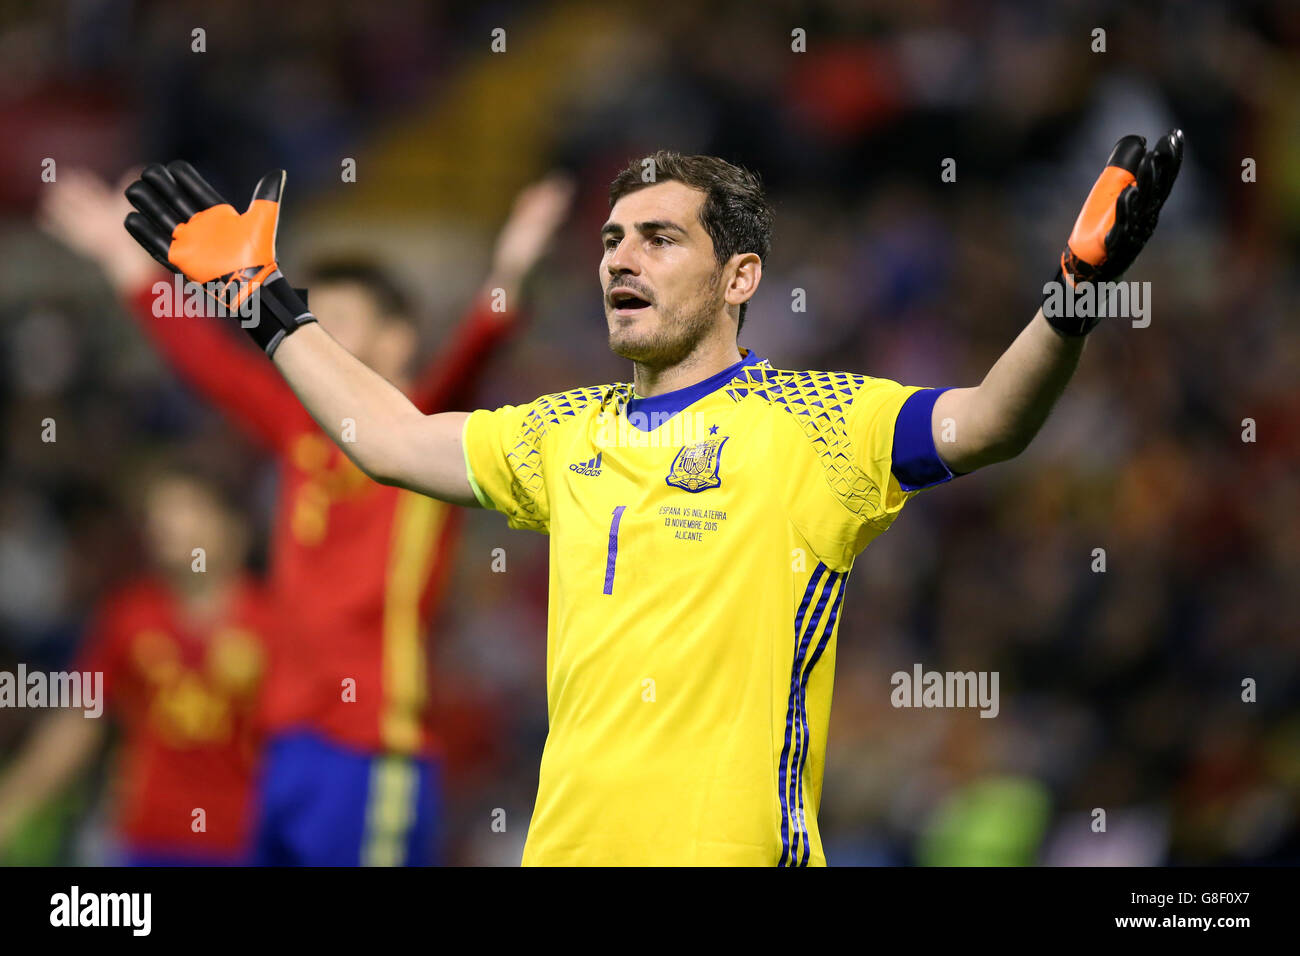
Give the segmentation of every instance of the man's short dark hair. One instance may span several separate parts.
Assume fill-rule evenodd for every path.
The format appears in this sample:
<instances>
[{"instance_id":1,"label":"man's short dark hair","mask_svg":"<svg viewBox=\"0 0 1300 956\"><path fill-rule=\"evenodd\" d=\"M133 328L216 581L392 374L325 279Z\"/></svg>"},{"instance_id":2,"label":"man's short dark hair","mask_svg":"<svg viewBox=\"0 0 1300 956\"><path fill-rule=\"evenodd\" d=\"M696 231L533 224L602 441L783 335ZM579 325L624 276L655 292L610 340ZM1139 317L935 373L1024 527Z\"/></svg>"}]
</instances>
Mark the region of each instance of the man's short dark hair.
<instances>
[{"instance_id":1,"label":"man's short dark hair","mask_svg":"<svg viewBox=\"0 0 1300 956\"><path fill-rule=\"evenodd\" d=\"M412 299L387 270L371 259L350 255L334 255L313 260L305 271L309 294L312 287L329 284L349 284L359 286L370 296L385 319L415 324L416 320Z\"/></svg>"},{"instance_id":2,"label":"man's short dark hair","mask_svg":"<svg viewBox=\"0 0 1300 956\"><path fill-rule=\"evenodd\" d=\"M647 157L635 159L611 182L609 197L611 209L626 194L666 181L676 181L706 193L699 215L701 224L711 239L719 268L736 253L755 253L764 263L770 251L773 215L757 174L717 157L700 155L684 156L673 151L659 150ZM738 331L742 327L748 302L740 305ZM653 171L654 181L647 182L643 177L648 169Z\"/></svg>"}]
</instances>

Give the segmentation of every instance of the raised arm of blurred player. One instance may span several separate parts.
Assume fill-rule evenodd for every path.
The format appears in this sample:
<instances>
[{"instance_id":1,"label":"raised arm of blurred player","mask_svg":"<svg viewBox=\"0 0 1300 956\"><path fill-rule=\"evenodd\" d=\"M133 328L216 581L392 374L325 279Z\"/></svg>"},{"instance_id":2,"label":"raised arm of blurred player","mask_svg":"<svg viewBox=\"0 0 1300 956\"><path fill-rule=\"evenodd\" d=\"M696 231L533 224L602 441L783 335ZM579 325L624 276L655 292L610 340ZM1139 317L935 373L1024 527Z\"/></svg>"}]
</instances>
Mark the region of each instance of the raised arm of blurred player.
<instances>
[{"instance_id":1,"label":"raised arm of blurred player","mask_svg":"<svg viewBox=\"0 0 1300 956\"><path fill-rule=\"evenodd\" d=\"M34 811L58 794L89 762L105 738L105 720L88 718L80 709L66 709L44 716L27 738L19 752L0 776L0 847L6 846L22 822Z\"/></svg>"},{"instance_id":2,"label":"raised arm of blurred player","mask_svg":"<svg viewBox=\"0 0 1300 956\"><path fill-rule=\"evenodd\" d=\"M463 404L484 363L507 336L520 325L523 283L550 245L556 231L567 215L574 189L574 182L567 174L555 173L525 188L517 195L509 216L497 238L491 273L479 292L469 314L461 321L450 343L441 349L410 393L414 404L423 412L432 413Z\"/></svg>"},{"instance_id":3,"label":"raised arm of blurred player","mask_svg":"<svg viewBox=\"0 0 1300 956\"><path fill-rule=\"evenodd\" d=\"M262 357L221 327L224 320L202 317L154 315L154 282L173 284L173 276L159 269L122 228L123 217L132 209L119 188L113 188L89 171L73 169L61 171L60 180L47 191L36 220L52 236L99 264L141 328L170 365L183 380L232 419L239 428L270 451L284 452L305 422L304 412L290 389ZM136 178L134 171L123 182Z\"/></svg>"}]
</instances>

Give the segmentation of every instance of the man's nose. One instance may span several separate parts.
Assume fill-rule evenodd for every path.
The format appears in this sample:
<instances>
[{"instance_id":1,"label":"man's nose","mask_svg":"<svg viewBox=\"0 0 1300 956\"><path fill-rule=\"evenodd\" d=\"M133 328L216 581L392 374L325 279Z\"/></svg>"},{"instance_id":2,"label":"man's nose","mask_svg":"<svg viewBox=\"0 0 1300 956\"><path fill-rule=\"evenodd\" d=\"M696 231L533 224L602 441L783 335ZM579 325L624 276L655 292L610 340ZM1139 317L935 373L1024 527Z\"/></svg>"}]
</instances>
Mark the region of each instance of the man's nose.
<instances>
[{"instance_id":1,"label":"man's nose","mask_svg":"<svg viewBox=\"0 0 1300 956\"><path fill-rule=\"evenodd\" d=\"M635 273L637 269L637 264L629 246L626 242L620 241L607 261L607 267L611 276L629 273Z\"/></svg>"}]
</instances>

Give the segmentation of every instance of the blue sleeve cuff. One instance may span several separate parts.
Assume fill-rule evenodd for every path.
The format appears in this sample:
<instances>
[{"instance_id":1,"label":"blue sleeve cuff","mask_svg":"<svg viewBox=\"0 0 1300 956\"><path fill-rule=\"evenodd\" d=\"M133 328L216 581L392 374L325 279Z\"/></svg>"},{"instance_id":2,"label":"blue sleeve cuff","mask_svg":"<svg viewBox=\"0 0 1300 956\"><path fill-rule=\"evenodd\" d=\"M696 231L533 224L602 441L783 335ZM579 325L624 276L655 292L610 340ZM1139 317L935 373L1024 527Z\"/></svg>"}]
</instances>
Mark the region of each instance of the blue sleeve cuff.
<instances>
[{"instance_id":1,"label":"blue sleeve cuff","mask_svg":"<svg viewBox=\"0 0 1300 956\"><path fill-rule=\"evenodd\" d=\"M933 439L932 419L935 402L946 388L929 388L916 391L906 400L899 412L895 426L892 453L892 471L903 491L910 492L946 482L957 476L940 458Z\"/></svg>"}]
</instances>

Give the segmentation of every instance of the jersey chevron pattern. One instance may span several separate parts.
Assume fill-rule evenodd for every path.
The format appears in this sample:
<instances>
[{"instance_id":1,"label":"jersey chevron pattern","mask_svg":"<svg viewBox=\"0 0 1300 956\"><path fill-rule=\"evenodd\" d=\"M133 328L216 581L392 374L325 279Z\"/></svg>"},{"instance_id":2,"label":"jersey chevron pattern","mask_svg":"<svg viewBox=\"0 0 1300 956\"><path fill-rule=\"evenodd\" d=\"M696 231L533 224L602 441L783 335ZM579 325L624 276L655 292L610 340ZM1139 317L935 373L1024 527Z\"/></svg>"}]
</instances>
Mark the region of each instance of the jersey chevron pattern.
<instances>
[{"instance_id":1,"label":"jersey chevron pattern","mask_svg":"<svg viewBox=\"0 0 1300 956\"><path fill-rule=\"evenodd\" d=\"M638 399L628 384L580 388L469 416L464 433L467 470L481 504L503 512L511 526L550 534L550 590L547 655L549 729L524 864L825 865L816 818L821 793L838 624L849 571L861 550L890 525L910 495L890 472L895 420L915 388L852 373L778 370L750 352L738 364L694 386L664 395Z\"/></svg>"}]
</instances>

